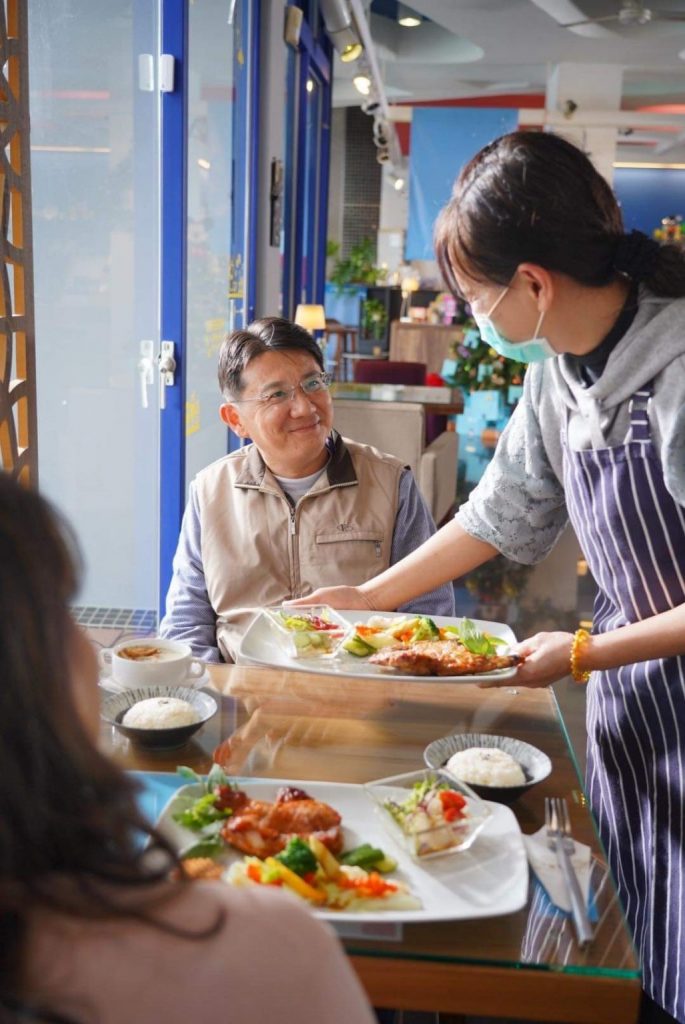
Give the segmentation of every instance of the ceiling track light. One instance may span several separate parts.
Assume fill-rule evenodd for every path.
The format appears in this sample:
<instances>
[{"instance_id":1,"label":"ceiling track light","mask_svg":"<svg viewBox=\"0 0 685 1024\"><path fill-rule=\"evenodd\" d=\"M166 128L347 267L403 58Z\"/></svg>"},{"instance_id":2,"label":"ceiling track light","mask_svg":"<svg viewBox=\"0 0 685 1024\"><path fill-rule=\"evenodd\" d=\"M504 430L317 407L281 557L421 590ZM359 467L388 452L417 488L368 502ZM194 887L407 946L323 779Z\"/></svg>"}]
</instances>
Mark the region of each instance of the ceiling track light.
<instances>
[{"instance_id":1,"label":"ceiling track light","mask_svg":"<svg viewBox=\"0 0 685 1024\"><path fill-rule=\"evenodd\" d=\"M357 91L363 96L367 97L370 93L372 84L370 76L364 72L360 72L353 77L353 84Z\"/></svg>"},{"instance_id":2,"label":"ceiling track light","mask_svg":"<svg viewBox=\"0 0 685 1024\"><path fill-rule=\"evenodd\" d=\"M368 23L367 12L364 6L365 0L348 0L355 27L364 48L364 67L368 72L372 84L369 99L362 102L362 111L374 115L374 122L378 121L382 122L381 134L374 137L374 141L378 147L377 158L380 163L391 162L395 167L402 164L402 156L396 131L391 121L381 73L374 43ZM325 0L320 0L322 6Z\"/></svg>"},{"instance_id":3,"label":"ceiling track light","mask_svg":"<svg viewBox=\"0 0 685 1024\"><path fill-rule=\"evenodd\" d=\"M381 105L380 101L375 94L371 93L368 98L361 103L361 108L362 112L372 117L376 112L380 110Z\"/></svg>"},{"instance_id":4,"label":"ceiling track light","mask_svg":"<svg viewBox=\"0 0 685 1024\"><path fill-rule=\"evenodd\" d=\"M374 123L373 136L375 144L380 147L387 147L389 140L389 131L387 126L382 122L377 121Z\"/></svg>"},{"instance_id":5,"label":"ceiling track light","mask_svg":"<svg viewBox=\"0 0 685 1024\"><path fill-rule=\"evenodd\" d=\"M343 62L348 63L352 62L360 57L364 48L358 32L347 0L320 0L320 10L328 36Z\"/></svg>"}]
</instances>

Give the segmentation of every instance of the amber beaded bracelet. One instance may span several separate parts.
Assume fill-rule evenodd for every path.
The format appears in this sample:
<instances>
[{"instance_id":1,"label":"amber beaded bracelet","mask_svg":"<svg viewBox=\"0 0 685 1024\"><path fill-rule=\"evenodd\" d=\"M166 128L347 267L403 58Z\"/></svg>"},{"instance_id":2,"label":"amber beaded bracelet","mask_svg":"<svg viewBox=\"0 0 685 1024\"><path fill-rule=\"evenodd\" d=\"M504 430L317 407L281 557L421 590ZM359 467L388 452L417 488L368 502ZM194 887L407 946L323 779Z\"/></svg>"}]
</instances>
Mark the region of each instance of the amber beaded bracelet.
<instances>
[{"instance_id":1,"label":"amber beaded bracelet","mask_svg":"<svg viewBox=\"0 0 685 1024\"><path fill-rule=\"evenodd\" d=\"M575 633L572 641L570 655L570 666L572 678L579 683L588 683L590 676L590 672L586 670L581 669L578 664L578 658L580 653L590 639L590 635L584 628L579 628Z\"/></svg>"}]
</instances>

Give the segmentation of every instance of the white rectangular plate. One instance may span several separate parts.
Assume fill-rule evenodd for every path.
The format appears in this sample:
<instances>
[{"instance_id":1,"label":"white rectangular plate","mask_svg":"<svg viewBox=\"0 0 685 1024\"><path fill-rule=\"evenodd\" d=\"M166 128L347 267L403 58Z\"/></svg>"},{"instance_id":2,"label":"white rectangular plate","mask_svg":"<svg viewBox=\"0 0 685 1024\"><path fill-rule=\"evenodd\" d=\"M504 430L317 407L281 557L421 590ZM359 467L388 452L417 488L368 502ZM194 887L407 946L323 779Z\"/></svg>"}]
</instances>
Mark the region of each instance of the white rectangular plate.
<instances>
[{"instance_id":1,"label":"white rectangular plate","mask_svg":"<svg viewBox=\"0 0 685 1024\"><path fill-rule=\"evenodd\" d=\"M491 818L470 849L419 864L393 842L382 826L371 802L361 785L304 781L290 781L286 784L301 787L313 798L329 803L342 815L346 850L366 842L383 849L398 862L398 870L391 875L406 883L423 904L419 911L355 912L315 911L317 915L333 922L393 922L424 923L430 921L469 919L504 915L515 912L526 904L528 889L528 866L521 832L515 817L507 806L490 802ZM185 805L184 795L201 792L198 785L181 787L172 797L161 812L157 826L178 851L186 847L199 837L173 820L174 811ZM287 783L282 780L246 779L237 781L252 798L273 801L279 788ZM238 850L227 853L227 864L242 857Z\"/></svg>"},{"instance_id":2,"label":"white rectangular plate","mask_svg":"<svg viewBox=\"0 0 685 1024\"><path fill-rule=\"evenodd\" d=\"M236 659L238 664L270 666L320 674L366 676L418 681L433 681L439 679L453 683L468 683L505 680L515 676L518 668L512 667L481 674L443 677L403 675L385 672L364 658L360 658L343 651L332 658L293 658L281 648L277 636L264 616L257 614L245 633L240 643ZM516 636L507 624L476 619L472 620L478 629L502 638L509 645L516 644ZM388 618L406 618L408 613L388 612L340 611L340 615L352 624L365 623L374 615L381 615ZM464 619L441 616L430 616L438 626L459 626Z\"/></svg>"}]
</instances>

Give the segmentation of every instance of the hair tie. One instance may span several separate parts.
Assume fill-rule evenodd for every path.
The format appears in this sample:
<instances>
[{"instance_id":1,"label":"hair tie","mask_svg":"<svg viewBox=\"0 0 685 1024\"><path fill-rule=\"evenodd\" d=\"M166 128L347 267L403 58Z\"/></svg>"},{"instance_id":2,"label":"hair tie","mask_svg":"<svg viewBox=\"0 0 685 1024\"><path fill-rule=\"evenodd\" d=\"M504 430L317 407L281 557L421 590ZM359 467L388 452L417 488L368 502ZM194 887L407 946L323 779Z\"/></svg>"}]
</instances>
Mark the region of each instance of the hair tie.
<instances>
[{"instance_id":1,"label":"hair tie","mask_svg":"<svg viewBox=\"0 0 685 1024\"><path fill-rule=\"evenodd\" d=\"M660 251L660 244L639 230L632 230L630 234L621 236L617 243L614 258L613 265L616 270L636 281L644 280L650 277L656 268Z\"/></svg>"}]
</instances>

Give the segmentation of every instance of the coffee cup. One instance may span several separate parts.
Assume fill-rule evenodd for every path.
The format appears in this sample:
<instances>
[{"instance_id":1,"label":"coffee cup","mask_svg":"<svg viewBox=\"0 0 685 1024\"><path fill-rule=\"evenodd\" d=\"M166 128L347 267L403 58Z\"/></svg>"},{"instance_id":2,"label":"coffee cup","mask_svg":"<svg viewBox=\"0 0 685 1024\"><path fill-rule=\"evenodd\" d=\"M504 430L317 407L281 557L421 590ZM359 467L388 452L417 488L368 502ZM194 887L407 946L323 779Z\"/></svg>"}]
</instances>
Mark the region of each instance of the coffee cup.
<instances>
[{"instance_id":1,"label":"coffee cup","mask_svg":"<svg viewBox=\"0 0 685 1024\"><path fill-rule=\"evenodd\" d=\"M111 678L112 682L126 688L134 688L152 686L165 686L190 685L204 675L206 666L201 660L193 657L190 646L181 642L154 637L143 637L121 641L111 648L101 650L98 655L99 662L103 676Z\"/></svg>"}]
</instances>

